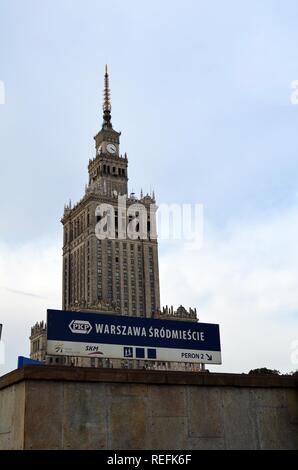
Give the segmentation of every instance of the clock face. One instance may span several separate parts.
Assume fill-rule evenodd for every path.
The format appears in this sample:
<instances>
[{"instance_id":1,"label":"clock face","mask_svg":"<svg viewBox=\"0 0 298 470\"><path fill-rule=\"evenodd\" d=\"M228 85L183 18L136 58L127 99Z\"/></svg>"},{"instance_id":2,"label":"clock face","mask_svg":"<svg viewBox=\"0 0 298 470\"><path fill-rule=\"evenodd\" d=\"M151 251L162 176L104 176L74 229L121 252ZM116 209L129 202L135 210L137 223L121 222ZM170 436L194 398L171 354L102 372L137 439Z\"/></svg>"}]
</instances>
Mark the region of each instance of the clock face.
<instances>
[{"instance_id":1,"label":"clock face","mask_svg":"<svg viewBox=\"0 0 298 470\"><path fill-rule=\"evenodd\" d=\"M115 154L117 149L116 150L116 146L113 144L108 144L107 147L107 151L112 154Z\"/></svg>"}]
</instances>

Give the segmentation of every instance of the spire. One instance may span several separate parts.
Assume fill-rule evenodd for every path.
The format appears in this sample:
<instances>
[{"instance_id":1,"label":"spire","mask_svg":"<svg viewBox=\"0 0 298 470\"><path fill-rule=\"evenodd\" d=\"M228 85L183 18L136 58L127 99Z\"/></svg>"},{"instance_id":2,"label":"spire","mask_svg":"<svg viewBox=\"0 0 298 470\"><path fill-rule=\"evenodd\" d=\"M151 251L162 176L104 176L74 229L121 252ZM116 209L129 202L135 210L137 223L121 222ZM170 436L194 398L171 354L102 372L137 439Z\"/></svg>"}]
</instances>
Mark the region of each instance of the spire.
<instances>
[{"instance_id":1,"label":"spire","mask_svg":"<svg viewBox=\"0 0 298 470\"><path fill-rule=\"evenodd\" d=\"M104 89L103 98L104 96L103 105L103 127L105 127L112 128L111 119L111 106L110 99L109 80L108 67L109 66L105 65L104 85Z\"/></svg>"}]
</instances>

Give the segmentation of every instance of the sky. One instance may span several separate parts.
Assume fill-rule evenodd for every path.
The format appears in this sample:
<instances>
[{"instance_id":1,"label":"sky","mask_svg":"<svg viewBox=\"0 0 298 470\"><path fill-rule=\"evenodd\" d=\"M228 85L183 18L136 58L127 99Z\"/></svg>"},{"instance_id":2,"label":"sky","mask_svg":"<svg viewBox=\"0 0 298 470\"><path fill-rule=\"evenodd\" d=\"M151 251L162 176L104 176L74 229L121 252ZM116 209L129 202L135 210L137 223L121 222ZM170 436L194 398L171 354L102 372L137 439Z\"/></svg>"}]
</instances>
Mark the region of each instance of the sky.
<instances>
[{"instance_id":1,"label":"sky","mask_svg":"<svg viewBox=\"0 0 298 470\"><path fill-rule=\"evenodd\" d=\"M134 192L155 190L158 203L202 203L204 210L204 241L201 249L191 251L182 243L163 240L159 243L161 303L197 307L200 321L220 324L223 364L209 369L218 372L246 372L255 367L267 367L289 372L298 369L298 163L298 106L291 102L291 83L298 78L297 31L298 5L294 0L235 1L167 0L134 1L110 0L0 0L0 93L5 86L5 103L0 105L0 322L4 324L5 364L0 366L0 374L15 368L18 355L28 355L30 326L45 317L47 308L61 308L61 265L62 227L60 221L64 203L81 199L87 179L88 160L94 157L94 136L101 127L101 104L104 64L109 63L113 126L121 132L121 150L128 153L130 190Z\"/></svg>"}]
</instances>

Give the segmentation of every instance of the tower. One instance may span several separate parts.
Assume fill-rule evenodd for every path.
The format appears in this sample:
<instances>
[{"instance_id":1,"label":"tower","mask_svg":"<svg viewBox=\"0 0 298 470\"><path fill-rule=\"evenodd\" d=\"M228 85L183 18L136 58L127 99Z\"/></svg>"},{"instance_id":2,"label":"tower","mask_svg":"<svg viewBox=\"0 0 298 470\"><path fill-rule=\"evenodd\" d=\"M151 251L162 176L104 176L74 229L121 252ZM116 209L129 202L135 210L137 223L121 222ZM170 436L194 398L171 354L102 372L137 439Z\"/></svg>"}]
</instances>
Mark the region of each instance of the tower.
<instances>
[{"instance_id":1,"label":"tower","mask_svg":"<svg viewBox=\"0 0 298 470\"><path fill-rule=\"evenodd\" d=\"M88 168L89 178L82 198L76 205L66 204L61 221L63 225L63 258L62 309L84 312L103 312L109 314L150 317L172 320L198 321L196 309L187 310L181 305L176 311L172 306L160 308L158 253L156 230L156 206L154 194L150 195L141 193L138 199L134 193L128 193L128 157L120 152L120 133L113 128L111 117L111 107L108 70L106 66L104 77L104 83L102 127L95 137L95 155L89 161ZM42 322L32 326L30 339L31 347L30 357L51 364L59 364L92 367L144 367L181 368L180 364L171 364L134 360L68 356L55 356L47 354L47 325ZM185 368L197 370L198 365L184 364Z\"/></svg>"},{"instance_id":2,"label":"tower","mask_svg":"<svg viewBox=\"0 0 298 470\"><path fill-rule=\"evenodd\" d=\"M129 315L150 317L160 310L158 255L157 237L152 237L152 229L155 225L155 212L156 208L154 196L141 194L139 200L133 193L128 196L128 156L120 154L120 139L121 133L114 130L111 120L111 107L108 70L106 65L104 80L103 115L102 127L95 137L95 156L89 160L88 170L89 178L83 198L73 207L70 203L65 206L62 221L64 230L63 245L63 295L62 304L64 310L97 311ZM113 219L114 232L112 236L99 239L96 228L104 215L97 210L104 205L113 208L109 214ZM145 210L145 234L141 236L138 207ZM131 238L125 229L135 221L136 235ZM125 203L125 210L119 208L120 197Z\"/></svg>"}]
</instances>

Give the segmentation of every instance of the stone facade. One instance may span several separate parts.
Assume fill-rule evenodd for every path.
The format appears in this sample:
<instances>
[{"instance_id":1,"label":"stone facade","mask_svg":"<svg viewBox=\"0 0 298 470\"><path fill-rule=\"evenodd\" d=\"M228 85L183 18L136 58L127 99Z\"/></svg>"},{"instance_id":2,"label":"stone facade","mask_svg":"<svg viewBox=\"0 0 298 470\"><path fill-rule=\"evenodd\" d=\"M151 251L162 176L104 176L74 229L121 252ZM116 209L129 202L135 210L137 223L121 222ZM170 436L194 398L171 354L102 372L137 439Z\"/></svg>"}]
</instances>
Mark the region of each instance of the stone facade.
<instances>
[{"instance_id":1,"label":"stone facade","mask_svg":"<svg viewBox=\"0 0 298 470\"><path fill-rule=\"evenodd\" d=\"M47 338L46 334L47 330L46 323L42 321L37 323L31 328L30 345L30 358L36 360L45 361L46 355L46 344Z\"/></svg>"},{"instance_id":2,"label":"stone facade","mask_svg":"<svg viewBox=\"0 0 298 470\"><path fill-rule=\"evenodd\" d=\"M0 378L0 449L97 449L120 450L157 449L161 450L228 449L298 449L298 397L297 378L284 376L252 376L232 374L195 374L183 372L126 371L122 370L45 366L27 366Z\"/></svg>"},{"instance_id":3,"label":"stone facade","mask_svg":"<svg viewBox=\"0 0 298 470\"><path fill-rule=\"evenodd\" d=\"M167 306L163 307L160 311L157 311L154 315L155 318L157 318L165 320L179 320L196 322L198 321L197 312L196 308L192 309L190 307L188 311L181 305L176 309L178 310L174 310L173 306Z\"/></svg>"}]
</instances>

